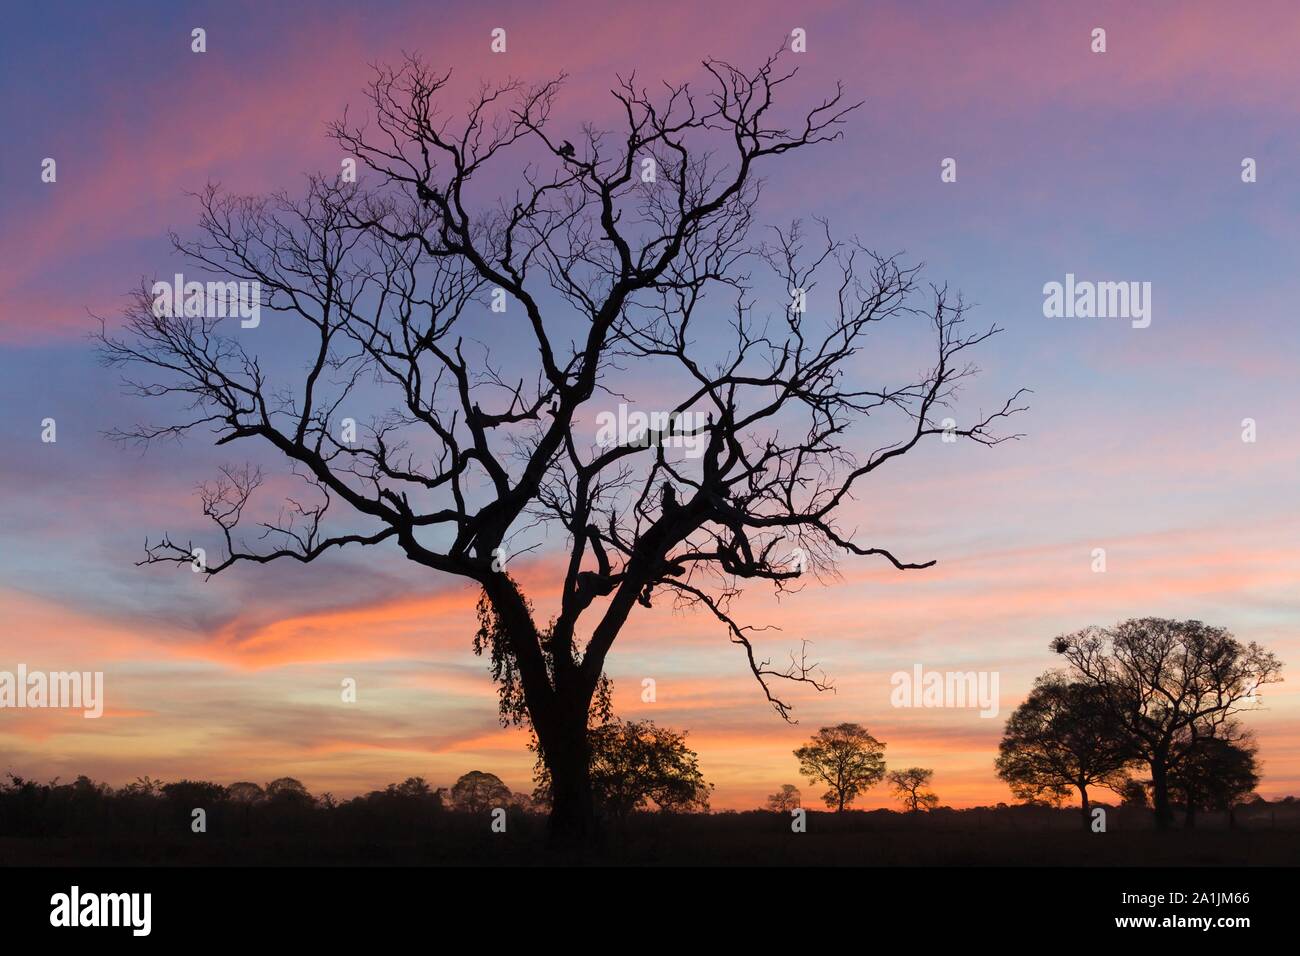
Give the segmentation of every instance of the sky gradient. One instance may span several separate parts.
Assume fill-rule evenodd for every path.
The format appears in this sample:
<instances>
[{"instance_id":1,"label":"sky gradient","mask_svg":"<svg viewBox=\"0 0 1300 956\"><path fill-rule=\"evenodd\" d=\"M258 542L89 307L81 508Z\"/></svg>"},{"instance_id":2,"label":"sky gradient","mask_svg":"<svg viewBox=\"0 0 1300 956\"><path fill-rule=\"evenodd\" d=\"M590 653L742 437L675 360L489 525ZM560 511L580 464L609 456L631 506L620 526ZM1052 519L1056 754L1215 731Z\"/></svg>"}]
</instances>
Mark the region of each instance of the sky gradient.
<instances>
[{"instance_id":1,"label":"sky gradient","mask_svg":"<svg viewBox=\"0 0 1300 956\"><path fill-rule=\"evenodd\" d=\"M1007 330L985 348L962 408L989 408L1020 386L1034 389L1021 440L994 448L932 444L874 476L846 523L911 560L938 560L933 569L905 574L862 558L843 561L840 580L776 599L753 586L736 616L783 627L760 646L776 660L807 638L836 692L789 691L798 725L784 725L766 704L737 649L712 618L660 608L635 614L608 659L617 713L688 730L718 808L752 808L787 781L805 788L791 751L824 724L857 721L886 743L889 766L931 766L940 800L958 807L1012 799L992 768L1004 719L1054 660L1047 643L1055 634L1135 616L1198 617L1276 652L1286 675L1247 722L1259 739L1265 797L1300 792L1300 511L1295 507L1300 424L1296 382L1300 188L1300 7L1285 0L1239 7L1225 3L738 3L702 18L699 5L463 4L30 4L10 12L0 47L0 383L0 668L104 670L108 706L100 721L61 711L0 712L0 769L40 778L84 773L120 785L139 775L261 781L287 774L342 797L417 774L443 786L471 768L495 772L516 790L532 789L525 734L500 728L486 663L471 654L476 592L381 547L335 554L309 565L241 566L207 581L183 568L136 566L145 537L208 535L194 489L232 456L197 437L143 454L107 442L102 432L147 416L94 357L92 313L114 323L141 277L173 273L167 230L191 236L198 212L187 193L213 180L238 193L298 192L308 171L338 169L340 154L324 125L361 102L370 64L416 51L463 82L568 73L555 127L613 118L608 92L617 72L673 81L700 79L705 56L754 65L799 25L809 32L796 96L811 99L839 79L860 100L842 139L768 167L759 223L820 216L881 252L902 251L975 304L971 321ZM930 669L998 671L1002 714L891 708L889 676L919 663ZM1153 322L1044 318L1042 285L1065 277L1152 282ZM556 597L552 557L523 558L517 572L539 606ZM489 30L507 28L508 53L489 53ZM887 352L866 360L861 372L891 374ZM358 680L358 703L339 703L342 678ZM190 29L207 30L208 53L190 53ZM58 159L57 183L40 182L42 158ZM958 182L940 182L942 158L958 160ZM1107 29L1107 53L1089 51L1092 28ZM44 417L57 419L58 442L39 441ZM1241 182L1242 158L1257 160L1258 182ZM657 702L640 701L643 678L656 679ZM1107 572L1092 573L1095 547L1107 549ZM1256 420L1257 441L1242 442L1242 419ZM857 805L892 805L879 787Z\"/></svg>"}]
</instances>

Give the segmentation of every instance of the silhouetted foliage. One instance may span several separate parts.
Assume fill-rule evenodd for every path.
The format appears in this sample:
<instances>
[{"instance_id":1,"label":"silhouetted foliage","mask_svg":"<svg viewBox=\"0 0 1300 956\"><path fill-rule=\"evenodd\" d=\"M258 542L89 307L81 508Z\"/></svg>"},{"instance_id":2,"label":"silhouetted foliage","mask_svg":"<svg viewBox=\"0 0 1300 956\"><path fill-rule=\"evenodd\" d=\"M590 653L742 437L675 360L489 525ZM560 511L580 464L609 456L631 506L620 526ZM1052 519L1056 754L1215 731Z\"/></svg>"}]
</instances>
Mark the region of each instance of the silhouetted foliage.
<instances>
[{"instance_id":1,"label":"silhouetted foliage","mask_svg":"<svg viewBox=\"0 0 1300 956\"><path fill-rule=\"evenodd\" d=\"M1128 778L1117 788L1121 798L1121 806L1129 808L1137 808L1146 809L1150 807L1150 803L1146 786L1139 780Z\"/></svg>"},{"instance_id":2,"label":"silhouetted foliage","mask_svg":"<svg viewBox=\"0 0 1300 956\"><path fill-rule=\"evenodd\" d=\"M283 804L303 804L310 803L312 798L306 787L300 781L290 777L282 777L268 783L265 788L265 797L269 802Z\"/></svg>"},{"instance_id":3,"label":"silhouetted foliage","mask_svg":"<svg viewBox=\"0 0 1300 956\"><path fill-rule=\"evenodd\" d=\"M1185 811L1185 827L1194 827L1199 811L1232 811L1237 803L1251 793L1259 783L1256 761L1257 748L1249 735L1239 732L1235 726L1227 726L1218 736L1189 739L1178 744L1179 751L1171 763L1169 786L1171 793L1177 795Z\"/></svg>"},{"instance_id":4,"label":"silhouetted foliage","mask_svg":"<svg viewBox=\"0 0 1300 956\"><path fill-rule=\"evenodd\" d=\"M40 784L11 774L8 783L0 787L0 835L45 836L99 835L113 832L153 837L190 833L192 810L203 809L207 817L207 834L214 838L334 831L408 837L427 831L434 818L443 811L442 794L419 777L338 804L328 793L315 798L299 780L282 777L263 786L245 781L225 786L207 781L183 780L167 783L143 777L116 790L82 776L70 784Z\"/></svg>"},{"instance_id":5,"label":"silhouetted foliage","mask_svg":"<svg viewBox=\"0 0 1300 956\"><path fill-rule=\"evenodd\" d=\"M0 849L7 863L24 864L285 864L390 863L527 864L550 859L544 819L509 807L509 839L494 836L484 815L446 810L438 791L417 777L334 804L321 798L284 804L236 799L229 794L207 807L207 833L192 833L187 807L165 797L161 781L115 789L83 777L68 783L38 783L14 775L0 785ZM887 811L810 812L807 839L791 839L787 820L774 827L772 811L673 814L630 813L616 841L606 841L596 857L615 862L864 864L974 863L1195 863L1289 864L1300 850L1300 802L1290 798L1271 802L1257 798L1236 804L1228 813L1205 810L1197 830L1176 841L1154 839L1152 814L1141 808L1116 807L1107 812L1110 836L1104 841L1076 839L1076 812L1026 805L953 809L940 806L925 814Z\"/></svg>"},{"instance_id":6,"label":"silhouetted foliage","mask_svg":"<svg viewBox=\"0 0 1300 956\"><path fill-rule=\"evenodd\" d=\"M479 813L496 808L505 808L513 803L513 793L495 774L475 770L467 773L458 779L451 789L450 794L452 803L456 810L464 812Z\"/></svg>"},{"instance_id":7,"label":"silhouetted foliage","mask_svg":"<svg viewBox=\"0 0 1300 956\"><path fill-rule=\"evenodd\" d=\"M786 813L801 806L801 794L798 788L791 784L783 784L781 789L767 798L766 808L774 811Z\"/></svg>"},{"instance_id":8,"label":"silhouetted foliage","mask_svg":"<svg viewBox=\"0 0 1300 956\"><path fill-rule=\"evenodd\" d=\"M266 798L266 792L260 785L250 782L237 782L227 786L227 795L233 801L240 803L255 803Z\"/></svg>"},{"instance_id":9,"label":"silhouetted foliage","mask_svg":"<svg viewBox=\"0 0 1300 956\"><path fill-rule=\"evenodd\" d=\"M698 767L698 755L686 745L686 734L658 726L652 721L624 721L616 718L589 731L591 754L591 782L598 813L607 818L621 823L633 812L651 807L668 812L707 812L711 785L706 783ZM544 761L539 761L536 770L537 788L533 796L540 805L548 805L550 800L550 777Z\"/></svg>"},{"instance_id":10,"label":"silhouetted foliage","mask_svg":"<svg viewBox=\"0 0 1300 956\"><path fill-rule=\"evenodd\" d=\"M929 810L939 806L939 797L932 792L922 789L929 785L933 775L933 770L914 767L908 769L888 772L886 777L892 788L909 812L915 813L923 808Z\"/></svg>"},{"instance_id":11,"label":"silhouetted foliage","mask_svg":"<svg viewBox=\"0 0 1300 956\"><path fill-rule=\"evenodd\" d=\"M1047 798L1055 804L1067 796L1072 788L1079 793L1083 827L1091 826L1089 786L1101 786L1117 791L1126 782L1125 769L1135 762L1136 755L1123 724L1107 706L1102 691L1094 685L1069 681L1058 674L1050 673L1039 678L1027 699L1009 717L996 761L997 772L1017 797L1027 800Z\"/></svg>"},{"instance_id":12,"label":"silhouetted foliage","mask_svg":"<svg viewBox=\"0 0 1300 956\"><path fill-rule=\"evenodd\" d=\"M883 754L885 745L870 735L863 726L854 723L844 723L831 727L821 728L808 744L794 751L802 773L809 779L810 784L825 783L828 788L821 798L828 807L843 812L857 796L881 780L886 772Z\"/></svg>"},{"instance_id":13,"label":"silhouetted foliage","mask_svg":"<svg viewBox=\"0 0 1300 956\"><path fill-rule=\"evenodd\" d=\"M367 833L392 839L405 839L418 838L429 833L438 818L445 810L443 791L435 790L421 777L411 777L401 783L392 783L382 790L377 790L338 804L334 814L338 819L338 829L343 832Z\"/></svg>"},{"instance_id":14,"label":"silhouetted foliage","mask_svg":"<svg viewBox=\"0 0 1300 956\"><path fill-rule=\"evenodd\" d=\"M1094 687L1111 718L1124 729L1126 741L1150 769L1153 811L1159 828L1167 828L1173 821L1170 796L1170 775L1192 750L1187 746L1198 737L1213 737L1250 703L1257 701L1261 686L1281 680L1279 659L1256 644L1241 645L1228 631L1196 621L1145 618L1128 620L1110 628L1090 628L1055 638L1050 647L1069 661L1071 678Z\"/></svg>"}]
</instances>

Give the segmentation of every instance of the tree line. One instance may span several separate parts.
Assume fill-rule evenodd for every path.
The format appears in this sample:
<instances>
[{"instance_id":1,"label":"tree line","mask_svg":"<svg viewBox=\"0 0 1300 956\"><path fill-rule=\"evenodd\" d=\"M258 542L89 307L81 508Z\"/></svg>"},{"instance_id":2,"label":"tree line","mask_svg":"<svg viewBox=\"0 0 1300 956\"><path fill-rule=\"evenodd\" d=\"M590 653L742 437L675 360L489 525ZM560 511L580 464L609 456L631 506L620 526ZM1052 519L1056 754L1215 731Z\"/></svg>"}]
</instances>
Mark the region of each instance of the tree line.
<instances>
[{"instance_id":1,"label":"tree line","mask_svg":"<svg viewBox=\"0 0 1300 956\"><path fill-rule=\"evenodd\" d=\"M538 760L533 793L514 792L497 775L477 769L464 774L450 787L435 787L419 775L343 801L328 791L314 796L299 779L281 777L262 785L244 780L226 785L204 780L162 781L146 776L117 789L83 775L68 783L42 783L11 773L0 784L0 836L53 837L127 832L143 836L192 831L195 810L204 810L205 827L228 834L334 830L338 832L400 837L418 833L439 814L480 815L499 808L511 813L542 814L551 811L551 783L545 762ZM601 820L620 825L634 812L651 808L672 812L708 811L711 786L699 771L697 754L686 745L685 734L644 721L625 721L614 718L591 731L593 793Z\"/></svg>"},{"instance_id":2,"label":"tree line","mask_svg":"<svg viewBox=\"0 0 1300 956\"><path fill-rule=\"evenodd\" d=\"M1168 830L1181 810L1185 827L1192 828L1200 811L1232 811L1259 783L1258 747L1237 716L1259 703L1261 687L1280 680L1280 661L1256 643L1242 644L1224 629L1193 620L1130 619L1109 628L1092 627L1055 638L1050 646L1067 664L1038 677L1030 694L1009 717L995 763L997 773L1024 802L1056 805L1077 792L1084 828L1092 824L1092 794L1098 787L1112 790L1129 806L1151 807L1157 828ZM826 785L822 798L828 807L842 813L859 795L885 778L910 812L937 807L939 798L927 789L934 773L919 766L885 773L884 745L857 723L822 728L809 743L794 752L808 781ZM785 811L799 806L799 790L789 783L767 800L769 809Z\"/></svg>"},{"instance_id":3,"label":"tree line","mask_svg":"<svg viewBox=\"0 0 1300 956\"><path fill-rule=\"evenodd\" d=\"M1242 644L1225 630L1194 621L1143 618L1059 636L1050 645L1067 666L1044 673L1008 719L995 763L997 773L1025 803L1057 806L1073 793L1078 794L1083 825L1090 826L1094 791L1109 788L1128 806L1150 807L1158 828L1171 827L1177 810L1188 828L1202 811L1232 811L1259 783L1258 747L1237 716L1259 702L1261 687L1281 679L1278 659L1254 643ZM194 808L202 808L226 825L249 831L255 822L290 829L314 810L367 832L409 833L432 813L478 813L499 808L528 813L549 813L553 803L551 765L538 754L532 794L515 793L495 774L474 770L448 788L434 788L420 776L341 802L328 792L315 797L295 778L285 777L266 783L162 782L145 777L117 790L83 776L68 784L41 784L12 775L0 787L0 835L46 836L88 831L107 820L158 832L160 826L188 825ZM683 733L647 722L610 717L587 730L594 812L599 821L619 826L637 811L708 812L711 787ZM884 744L857 722L824 727L794 753L801 775L825 788L821 798L827 808L842 813L869 789L884 780L909 814L937 808L932 769L914 766L887 771ZM784 813L802 806L799 788L787 783L767 799L766 809Z\"/></svg>"}]
</instances>

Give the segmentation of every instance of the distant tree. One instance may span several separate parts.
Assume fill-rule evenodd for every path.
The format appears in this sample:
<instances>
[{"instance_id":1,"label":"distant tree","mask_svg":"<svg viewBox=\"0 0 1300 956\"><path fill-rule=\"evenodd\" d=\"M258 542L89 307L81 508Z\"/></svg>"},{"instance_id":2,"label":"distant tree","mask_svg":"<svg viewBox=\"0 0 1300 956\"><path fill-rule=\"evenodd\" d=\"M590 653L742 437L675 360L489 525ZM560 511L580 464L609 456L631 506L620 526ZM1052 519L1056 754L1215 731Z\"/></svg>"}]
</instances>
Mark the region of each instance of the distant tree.
<instances>
[{"instance_id":1,"label":"distant tree","mask_svg":"<svg viewBox=\"0 0 1300 956\"><path fill-rule=\"evenodd\" d=\"M226 787L213 782L182 780L163 785L161 789L163 794L169 801L184 806L186 810L198 807L209 807L215 803L223 801L226 797Z\"/></svg>"},{"instance_id":2,"label":"distant tree","mask_svg":"<svg viewBox=\"0 0 1300 956\"><path fill-rule=\"evenodd\" d=\"M112 788L105 784L95 782L94 780L83 774L78 776L69 786L75 794L82 795L104 796L112 793Z\"/></svg>"},{"instance_id":3,"label":"distant tree","mask_svg":"<svg viewBox=\"0 0 1300 956\"><path fill-rule=\"evenodd\" d=\"M265 788L266 798L273 803L298 805L313 803L313 798L303 783L292 777L283 777L270 781Z\"/></svg>"},{"instance_id":4,"label":"distant tree","mask_svg":"<svg viewBox=\"0 0 1300 956\"><path fill-rule=\"evenodd\" d=\"M525 813L532 813L539 812L539 808L537 803L532 794L519 791L511 793L510 805Z\"/></svg>"},{"instance_id":5,"label":"distant tree","mask_svg":"<svg viewBox=\"0 0 1300 956\"><path fill-rule=\"evenodd\" d=\"M1074 678L1097 689L1112 718L1122 725L1137 755L1151 767L1151 795L1157 828L1165 829L1172 824L1169 776L1181 759L1179 745L1193 734L1209 736L1243 710L1243 704L1256 701L1261 686L1280 680L1280 661L1253 642L1244 646L1226 630L1195 621L1147 618L1128 620L1110 628L1090 628L1056 638L1050 646L1070 663Z\"/></svg>"},{"instance_id":6,"label":"distant tree","mask_svg":"<svg viewBox=\"0 0 1300 956\"><path fill-rule=\"evenodd\" d=\"M1236 804L1253 792L1259 781L1256 762L1257 749L1250 736L1229 728L1227 735L1209 737L1199 736L1180 743L1169 776L1170 791L1180 796L1186 813L1185 827L1194 828L1198 810L1231 812Z\"/></svg>"},{"instance_id":7,"label":"distant tree","mask_svg":"<svg viewBox=\"0 0 1300 956\"><path fill-rule=\"evenodd\" d=\"M394 796L415 799L433 798L434 794L432 787L424 778L417 776L408 778L400 784L390 784L386 789L387 793Z\"/></svg>"},{"instance_id":8,"label":"distant tree","mask_svg":"<svg viewBox=\"0 0 1300 956\"><path fill-rule=\"evenodd\" d=\"M822 798L827 807L842 812L860 794L881 780L885 772L884 754L885 745L870 735L864 727L855 723L844 723L835 726L821 728L808 744L794 751L802 772L812 784L824 782L828 787Z\"/></svg>"},{"instance_id":9,"label":"distant tree","mask_svg":"<svg viewBox=\"0 0 1300 956\"><path fill-rule=\"evenodd\" d=\"M779 791L769 796L767 800L767 809L778 812L786 813L801 806L801 794L798 788L790 784L784 784Z\"/></svg>"},{"instance_id":10,"label":"distant tree","mask_svg":"<svg viewBox=\"0 0 1300 956\"><path fill-rule=\"evenodd\" d=\"M1089 786L1101 786L1116 790L1125 782L1124 770L1136 760L1123 723L1109 710L1103 693L1094 685L1071 681L1051 672L1039 678L1029 696L1009 717L995 764L998 774L1018 797L1027 800L1048 797L1058 804L1074 788L1080 795L1083 827L1090 827Z\"/></svg>"},{"instance_id":11,"label":"distant tree","mask_svg":"<svg viewBox=\"0 0 1300 956\"><path fill-rule=\"evenodd\" d=\"M252 804L265 799L266 793L260 785L250 782L238 782L230 784L227 790L227 797L234 802L244 804Z\"/></svg>"},{"instance_id":12,"label":"distant tree","mask_svg":"<svg viewBox=\"0 0 1300 956\"><path fill-rule=\"evenodd\" d=\"M929 811L938 805L939 799L936 794L922 789L928 786L933 776L933 770L915 767L909 769L888 772L887 779L896 794L911 813L916 813L923 807Z\"/></svg>"},{"instance_id":13,"label":"distant tree","mask_svg":"<svg viewBox=\"0 0 1300 956\"><path fill-rule=\"evenodd\" d=\"M1148 797L1147 786L1141 781L1129 777L1119 787L1117 791L1121 798L1121 806L1126 807L1147 809L1150 805Z\"/></svg>"},{"instance_id":14,"label":"distant tree","mask_svg":"<svg viewBox=\"0 0 1300 956\"><path fill-rule=\"evenodd\" d=\"M708 810L709 786L698 767L698 755L686 745L686 735L647 721L625 721L615 718L589 730L593 795L601 815L616 822L622 822L634 811L653 806L661 810L674 811ZM544 761L539 761L536 769L537 789L533 797L541 804L548 805L550 797L550 778Z\"/></svg>"},{"instance_id":15,"label":"distant tree","mask_svg":"<svg viewBox=\"0 0 1300 956\"><path fill-rule=\"evenodd\" d=\"M156 797L162 794L163 782L146 776L137 777L135 781L123 787L120 792L125 795L148 797Z\"/></svg>"},{"instance_id":16,"label":"distant tree","mask_svg":"<svg viewBox=\"0 0 1300 956\"><path fill-rule=\"evenodd\" d=\"M456 810L475 813L510 805L512 801L512 792L495 774L475 770L467 773L458 779L451 789L451 799Z\"/></svg>"}]
</instances>

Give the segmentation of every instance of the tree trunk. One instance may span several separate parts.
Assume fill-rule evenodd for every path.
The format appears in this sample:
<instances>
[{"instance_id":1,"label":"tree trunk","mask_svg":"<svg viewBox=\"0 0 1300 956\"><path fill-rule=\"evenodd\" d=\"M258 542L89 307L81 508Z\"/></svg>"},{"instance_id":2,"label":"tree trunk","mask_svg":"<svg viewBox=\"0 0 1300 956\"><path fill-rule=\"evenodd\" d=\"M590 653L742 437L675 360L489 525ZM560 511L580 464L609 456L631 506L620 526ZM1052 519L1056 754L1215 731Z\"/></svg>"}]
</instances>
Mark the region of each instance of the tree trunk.
<instances>
[{"instance_id":1,"label":"tree trunk","mask_svg":"<svg viewBox=\"0 0 1300 956\"><path fill-rule=\"evenodd\" d=\"M1085 831L1091 831L1091 808L1086 786L1080 784L1079 790L1081 801L1082 824Z\"/></svg>"},{"instance_id":2,"label":"tree trunk","mask_svg":"<svg viewBox=\"0 0 1300 956\"><path fill-rule=\"evenodd\" d=\"M1170 805L1167 767L1163 755L1157 755L1150 763L1152 774L1152 797L1155 825L1158 830L1165 830L1170 829L1173 823L1173 813Z\"/></svg>"},{"instance_id":3,"label":"tree trunk","mask_svg":"<svg viewBox=\"0 0 1300 956\"><path fill-rule=\"evenodd\" d=\"M508 576L500 575L485 580L483 587L503 629L518 666L526 705L550 778L552 807L548 822L548 834L552 845L580 848L593 843L596 836L596 821L590 779L590 750L586 729L595 681L587 682L571 667L556 675L554 688L541 651L541 638L535 627L528 604ZM569 654L569 645L553 645L552 650L563 655Z\"/></svg>"},{"instance_id":4,"label":"tree trunk","mask_svg":"<svg viewBox=\"0 0 1300 956\"><path fill-rule=\"evenodd\" d=\"M574 718L558 721L543 740L539 734L543 755L551 780L551 811L548 822L548 835L552 845L563 848L580 849L593 845L597 836L597 824L590 775L590 754L584 708L580 720Z\"/></svg>"}]
</instances>

